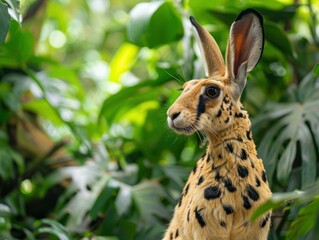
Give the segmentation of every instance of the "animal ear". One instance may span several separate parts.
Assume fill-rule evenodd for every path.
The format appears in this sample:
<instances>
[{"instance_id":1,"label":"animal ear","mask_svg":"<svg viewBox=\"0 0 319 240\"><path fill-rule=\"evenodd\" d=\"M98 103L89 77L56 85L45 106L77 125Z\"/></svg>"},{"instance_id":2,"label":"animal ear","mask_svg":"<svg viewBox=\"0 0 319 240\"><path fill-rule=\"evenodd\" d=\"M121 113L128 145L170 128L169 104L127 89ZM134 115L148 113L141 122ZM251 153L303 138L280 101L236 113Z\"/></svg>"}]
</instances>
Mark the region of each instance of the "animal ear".
<instances>
[{"instance_id":1,"label":"animal ear","mask_svg":"<svg viewBox=\"0 0 319 240\"><path fill-rule=\"evenodd\" d=\"M249 72L256 66L260 59L262 54L264 45L264 41L263 18L256 10L252 9L247 9L239 14L239 15L232 25L230 30L230 34L227 47L226 58L227 74L229 83L231 84L235 83L234 86L234 97L238 100L245 86L246 82L247 73Z\"/></svg>"},{"instance_id":2,"label":"animal ear","mask_svg":"<svg viewBox=\"0 0 319 240\"><path fill-rule=\"evenodd\" d=\"M209 32L204 29L193 17L190 17L190 20L195 29L196 37L198 43L200 48L201 54L204 59L204 61L205 73L207 77L211 77L219 75L220 76L224 76L226 71L226 70L223 57L219 48L216 42Z\"/></svg>"}]
</instances>

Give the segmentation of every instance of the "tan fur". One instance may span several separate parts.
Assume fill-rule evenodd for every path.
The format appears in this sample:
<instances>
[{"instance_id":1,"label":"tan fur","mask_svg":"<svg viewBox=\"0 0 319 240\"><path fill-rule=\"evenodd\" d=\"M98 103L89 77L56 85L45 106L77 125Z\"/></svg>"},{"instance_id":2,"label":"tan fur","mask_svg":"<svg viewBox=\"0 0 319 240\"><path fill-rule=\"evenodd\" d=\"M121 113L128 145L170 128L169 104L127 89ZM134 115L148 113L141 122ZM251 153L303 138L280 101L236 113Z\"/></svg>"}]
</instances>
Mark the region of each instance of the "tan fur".
<instances>
[{"instance_id":1,"label":"tan fur","mask_svg":"<svg viewBox=\"0 0 319 240\"><path fill-rule=\"evenodd\" d=\"M251 131L251 124L248 115L237 98L238 94L243 89L233 89L239 87L229 78L230 74L225 73L225 75L215 76L197 80L192 80L184 84L184 91L167 112L169 124L177 133L186 134L191 134L197 131L204 131L209 141L206 153L196 164L187 181L175 210L173 218L164 236L164 240L178 239L187 240L217 240L221 239L244 240L267 239L270 223L270 212L262 216L253 223L250 218L255 209L272 196L268 185L262 161L257 154ZM221 90L219 96L215 98L207 98L205 91L211 85ZM220 73L226 72L221 69ZM236 68L240 69L241 65ZM202 112L198 113L201 108Z\"/></svg>"}]
</instances>

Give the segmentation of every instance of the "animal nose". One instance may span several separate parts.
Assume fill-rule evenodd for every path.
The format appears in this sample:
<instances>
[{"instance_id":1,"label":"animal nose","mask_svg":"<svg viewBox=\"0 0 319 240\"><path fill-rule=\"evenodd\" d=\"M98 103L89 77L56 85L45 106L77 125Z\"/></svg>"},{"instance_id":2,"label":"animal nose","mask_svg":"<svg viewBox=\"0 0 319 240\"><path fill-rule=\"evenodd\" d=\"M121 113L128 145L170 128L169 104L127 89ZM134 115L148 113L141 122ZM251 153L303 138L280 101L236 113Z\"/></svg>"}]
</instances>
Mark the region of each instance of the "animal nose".
<instances>
[{"instance_id":1,"label":"animal nose","mask_svg":"<svg viewBox=\"0 0 319 240\"><path fill-rule=\"evenodd\" d=\"M173 120L177 118L179 116L181 112L176 112L172 114L171 115L171 119Z\"/></svg>"}]
</instances>

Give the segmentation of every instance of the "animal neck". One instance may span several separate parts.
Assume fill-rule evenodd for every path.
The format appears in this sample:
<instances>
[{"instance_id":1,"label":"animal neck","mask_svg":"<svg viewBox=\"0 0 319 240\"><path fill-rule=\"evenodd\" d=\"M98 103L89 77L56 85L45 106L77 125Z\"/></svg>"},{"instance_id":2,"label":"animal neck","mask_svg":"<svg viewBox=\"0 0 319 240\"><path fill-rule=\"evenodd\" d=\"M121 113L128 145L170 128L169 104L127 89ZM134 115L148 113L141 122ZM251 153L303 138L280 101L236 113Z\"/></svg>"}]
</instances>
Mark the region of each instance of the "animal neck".
<instances>
[{"instance_id":1,"label":"animal neck","mask_svg":"<svg viewBox=\"0 0 319 240\"><path fill-rule=\"evenodd\" d=\"M215 134L209 133L207 137L209 141L208 149L207 150L208 154L212 156L216 153L216 149L220 148L224 148L229 144L236 145L240 144L241 146L243 143L248 147L246 148L251 148L255 149L255 145L252 136L251 127L251 123L249 119L247 111L241 109L240 111L235 112L234 117L232 120L232 124L228 126L228 127L217 132Z\"/></svg>"}]
</instances>

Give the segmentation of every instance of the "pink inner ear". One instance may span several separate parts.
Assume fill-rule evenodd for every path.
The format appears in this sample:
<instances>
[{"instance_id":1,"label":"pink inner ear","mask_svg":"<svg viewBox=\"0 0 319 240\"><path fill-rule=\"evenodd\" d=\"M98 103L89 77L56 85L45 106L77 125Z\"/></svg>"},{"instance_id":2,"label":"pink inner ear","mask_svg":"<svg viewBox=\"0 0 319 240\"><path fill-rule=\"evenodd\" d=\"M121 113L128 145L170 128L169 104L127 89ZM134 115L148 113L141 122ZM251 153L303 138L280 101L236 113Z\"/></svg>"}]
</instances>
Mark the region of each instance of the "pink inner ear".
<instances>
[{"instance_id":1,"label":"pink inner ear","mask_svg":"<svg viewBox=\"0 0 319 240\"><path fill-rule=\"evenodd\" d=\"M232 35L233 42L234 58L234 63L233 68L234 72L234 76L237 76L240 65L246 61L250 58L255 40L255 36L251 33L252 24L250 23L253 22L253 16L248 16L244 18L246 19L242 19L239 21L234 23Z\"/></svg>"}]
</instances>

